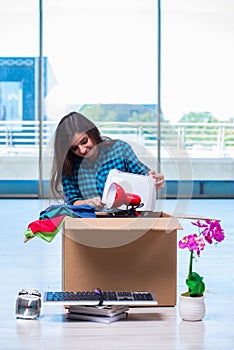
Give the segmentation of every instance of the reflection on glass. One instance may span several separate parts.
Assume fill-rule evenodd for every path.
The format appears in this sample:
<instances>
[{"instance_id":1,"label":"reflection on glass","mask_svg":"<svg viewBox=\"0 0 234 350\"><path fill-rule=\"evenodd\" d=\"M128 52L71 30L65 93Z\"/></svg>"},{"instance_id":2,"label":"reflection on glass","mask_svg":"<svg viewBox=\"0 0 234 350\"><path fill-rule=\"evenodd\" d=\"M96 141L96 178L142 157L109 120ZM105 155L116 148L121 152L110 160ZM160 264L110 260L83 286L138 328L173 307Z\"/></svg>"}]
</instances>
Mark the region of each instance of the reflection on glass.
<instances>
[{"instance_id":1,"label":"reflection on glass","mask_svg":"<svg viewBox=\"0 0 234 350\"><path fill-rule=\"evenodd\" d=\"M22 103L23 105L22 96L22 82L11 82L7 81L5 82L0 82L0 120L22 120Z\"/></svg>"}]
</instances>

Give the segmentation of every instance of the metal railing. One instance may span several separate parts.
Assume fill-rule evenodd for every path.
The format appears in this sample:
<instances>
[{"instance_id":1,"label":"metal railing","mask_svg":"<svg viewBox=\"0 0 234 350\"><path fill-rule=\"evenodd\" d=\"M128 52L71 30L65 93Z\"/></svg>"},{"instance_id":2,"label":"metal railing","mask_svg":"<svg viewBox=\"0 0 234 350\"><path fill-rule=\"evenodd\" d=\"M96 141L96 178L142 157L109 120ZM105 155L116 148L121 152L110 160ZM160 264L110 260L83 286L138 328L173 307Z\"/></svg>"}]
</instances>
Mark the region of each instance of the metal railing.
<instances>
[{"instance_id":1,"label":"metal railing","mask_svg":"<svg viewBox=\"0 0 234 350\"><path fill-rule=\"evenodd\" d=\"M169 122L161 122L161 139L162 147L166 151L162 154L166 156L167 150L179 152L185 149L191 156L208 157L234 157L234 123L191 123ZM29 150L37 150L40 142L40 134L39 121L0 121L0 144L1 154L17 151L28 149ZM143 148L151 149L156 147L157 142L157 124L148 122L135 123L119 122L95 122L103 134L112 138L117 138L128 139L134 142ZM57 124L55 121L44 121L42 128L43 135L42 136L43 146L45 146L50 142Z\"/></svg>"}]
</instances>

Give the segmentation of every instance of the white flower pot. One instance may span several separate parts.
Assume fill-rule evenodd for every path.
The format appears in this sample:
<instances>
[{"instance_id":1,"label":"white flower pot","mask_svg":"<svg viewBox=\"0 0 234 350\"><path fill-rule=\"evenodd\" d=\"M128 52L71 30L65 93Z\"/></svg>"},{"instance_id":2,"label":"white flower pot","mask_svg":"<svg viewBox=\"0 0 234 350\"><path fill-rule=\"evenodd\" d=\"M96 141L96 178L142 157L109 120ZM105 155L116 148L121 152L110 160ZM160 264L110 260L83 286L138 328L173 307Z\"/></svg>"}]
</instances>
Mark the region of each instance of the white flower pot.
<instances>
[{"instance_id":1,"label":"white flower pot","mask_svg":"<svg viewBox=\"0 0 234 350\"><path fill-rule=\"evenodd\" d=\"M178 307L179 314L182 319L186 321L201 321L205 315L205 309L204 296L195 297L180 295L179 308Z\"/></svg>"}]
</instances>

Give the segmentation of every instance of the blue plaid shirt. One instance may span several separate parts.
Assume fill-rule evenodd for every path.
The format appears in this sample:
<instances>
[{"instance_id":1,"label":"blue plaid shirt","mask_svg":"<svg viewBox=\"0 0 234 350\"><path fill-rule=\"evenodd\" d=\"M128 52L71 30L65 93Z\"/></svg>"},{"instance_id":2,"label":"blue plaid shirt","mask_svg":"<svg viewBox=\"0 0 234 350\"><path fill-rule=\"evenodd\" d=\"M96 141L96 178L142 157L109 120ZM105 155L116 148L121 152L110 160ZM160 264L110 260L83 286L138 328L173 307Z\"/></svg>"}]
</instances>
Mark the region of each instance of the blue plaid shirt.
<instances>
[{"instance_id":1,"label":"blue plaid shirt","mask_svg":"<svg viewBox=\"0 0 234 350\"><path fill-rule=\"evenodd\" d=\"M147 175L150 169L139 160L129 144L118 139L114 144L111 144L104 147L100 146L100 152L98 157L94 163L90 162L87 158L78 157L75 166L72 177L70 177L63 175L62 180L63 189L65 201L68 204L73 204L75 200L80 200L90 198L97 196L102 197L103 192L106 180L110 170L115 169L122 171L136 174ZM110 141L105 141L103 142L107 143Z\"/></svg>"}]
</instances>

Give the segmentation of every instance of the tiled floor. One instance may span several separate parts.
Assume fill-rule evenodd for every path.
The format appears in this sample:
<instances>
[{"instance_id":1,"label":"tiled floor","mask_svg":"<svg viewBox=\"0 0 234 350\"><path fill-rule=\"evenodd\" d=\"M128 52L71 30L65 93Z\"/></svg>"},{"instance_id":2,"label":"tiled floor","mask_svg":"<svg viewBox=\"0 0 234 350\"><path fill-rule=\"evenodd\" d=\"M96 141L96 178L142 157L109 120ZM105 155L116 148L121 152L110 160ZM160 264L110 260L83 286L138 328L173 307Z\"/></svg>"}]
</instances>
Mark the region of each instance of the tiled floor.
<instances>
[{"instance_id":1,"label":"tiled floor","mask_svg":"<svg viewBox=\"0 0 234 350\"><path fill-rule=\"evenodd\" d=\"M206 316L202 322L191 322L181 321L178 312L177 306L170 308L131 309L128 321L121 321L109 325L85 322L67 322L64 318L64 308L55 306L42 306L42 316L35 321L23 320L15 320L15 301L20 288L36 288L41 291L61 289L61 237L60 233L50 244L36 237L24 245L24 233L28 224L38 218L39 212L48 206L48 201L32 199L0 199L0 205L2 226L0 252L0 275L1 287L0 291L1 303L0 328L1 329L0 348L5 350L10 349L89 349L179 349L191 350L206 349L233 349L234 339L234 279L233 275L234 261L233 255L234 247L234 234L233 223L234 199L195 200L187 201L166 200L162 206L164 211L170 212L176 215L183 214L201 215L220 219L226 234L225 240L217 246L208 247L202 254L197 264L197 269L201 270L208 290L206 294ZM188 256L186 251L178 250L178 295L184 291L184 280L187 274ZM181 220L184 231L179 232L178 239L184 234L191 232L190 220Z\"/></svg>"}]
</instances>

